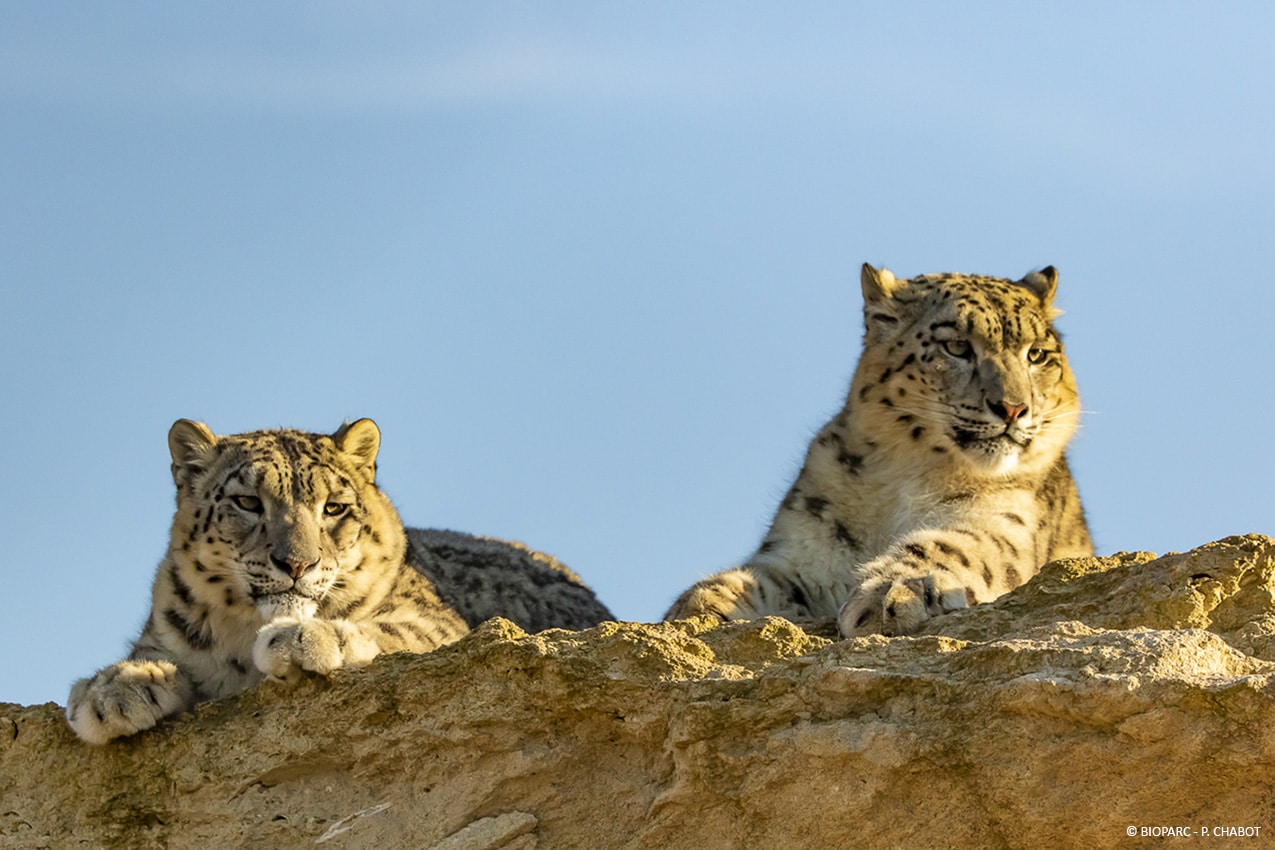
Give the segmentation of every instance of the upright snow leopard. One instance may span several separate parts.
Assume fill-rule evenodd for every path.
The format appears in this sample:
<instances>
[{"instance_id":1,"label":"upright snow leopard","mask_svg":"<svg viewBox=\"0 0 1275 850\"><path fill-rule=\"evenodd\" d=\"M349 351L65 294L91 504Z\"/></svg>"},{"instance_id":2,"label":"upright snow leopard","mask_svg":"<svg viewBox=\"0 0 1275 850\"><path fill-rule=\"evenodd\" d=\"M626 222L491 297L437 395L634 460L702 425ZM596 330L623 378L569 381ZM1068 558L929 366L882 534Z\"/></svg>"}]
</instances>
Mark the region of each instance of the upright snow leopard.
<instances>
[{"instance_id":1,"label":"upright snow leopard","mask_svg":"<svg viewBox=\"0 0 1275 850\"><path fill-rule=\"evenodd\" d=\"M374 482L381 432L370 419L347 424L330 436L281 429L217 437L203 424L179 419L168 435L178 499L167 552L154 577L150 615L128 658L74 684L67 707L68 722L83 740L97 744L146 729L200 700L235 694L269 676L285 680L371 662L378 654L398 651L425 652L455 640L487 616L503 615L530 629L587 627L611 616L576 576L552 559L516 544L446 532L411 530L411 543L394 506Z\"/></svg>"},{"instance_id":2,"label":"upright snow leopard","mask_svg":"<svg viewBox=\"0 0 1275 850\"><path fill-rule=\"evenodd\" d=\"M905 281L865 264L862 271L865 325L864 348L843 409L822 428L809 447L804 464L755 554L742 566L705 579L681 594L665 619L705 614L741 620L771 614L792 617L837 617L842 635L911 633L932 616L994 598L1023 583L1050 559L1092 555L1092 543L1064 450L1078 423L1080 404L1073 375L1052 322L1058 274L1051 266L1017 281L955 274L924 275Z\"/></svg>"}]
</instances>

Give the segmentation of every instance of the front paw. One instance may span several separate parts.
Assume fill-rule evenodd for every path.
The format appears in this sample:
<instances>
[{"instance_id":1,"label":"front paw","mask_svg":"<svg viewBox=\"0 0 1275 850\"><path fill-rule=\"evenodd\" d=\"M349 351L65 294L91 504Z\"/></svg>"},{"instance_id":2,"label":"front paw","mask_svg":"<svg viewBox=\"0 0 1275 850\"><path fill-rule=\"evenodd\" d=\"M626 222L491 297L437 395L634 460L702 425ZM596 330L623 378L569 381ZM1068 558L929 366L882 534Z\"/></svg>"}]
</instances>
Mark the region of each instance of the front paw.
<instances>
[{"instance_id":1,"label":"front paw","mask_svg":"<svg viewBox=\"0 0 1275 850\"><path fill-rule=\"evenodd\" d=\"M130 735L154 727L162 718L183 711L190 703L190 686L186 679L170 661L132 661L118 662L100 671L92 677L77 681L71 689L66 712L69 725L81 739L91 744L103 744L115 738Z\"/></svg>"},{"instance_id":2,"label":"front paw","mask_svg":"<svg viewBox=\"0 0 1275 850\"><path fill-rule=\"evenodd\" d=\"M926 620L939 615L969 606L969 591L950 573L938 570L922 575L911 575L888 571L861 584L842 607L838 617L839 630L843 637L877 634L894 636L914 634Z\"/></svg>"},{"instance_id":3,"label":"front paw","mask_svg":"<svg viewBox=\"0 0 1275 850\"><path fill-rule=\"evenodd\" d=\"M725 571L697 583L683 593L673 604L662 620L671 621L706 615L725 621L751 619L761 615L754 601L758 590L757 577L749 570L741 568Z\"/></svg>"},{"instance_id":4,"label":"front paw","mask_svg":"<svg viewBox=\"0 0 1275 850\"><path fill-rule=\"evenodd\" d=\"M363 665L370 662L378 652L376 645L365 637L354 623L344 620L280 618L264 626L258 631L253 650L253 658L257 668L270 677L287 682L295 682L308 672L325 676L342 667Z\"/></svg>"}]
</instances>

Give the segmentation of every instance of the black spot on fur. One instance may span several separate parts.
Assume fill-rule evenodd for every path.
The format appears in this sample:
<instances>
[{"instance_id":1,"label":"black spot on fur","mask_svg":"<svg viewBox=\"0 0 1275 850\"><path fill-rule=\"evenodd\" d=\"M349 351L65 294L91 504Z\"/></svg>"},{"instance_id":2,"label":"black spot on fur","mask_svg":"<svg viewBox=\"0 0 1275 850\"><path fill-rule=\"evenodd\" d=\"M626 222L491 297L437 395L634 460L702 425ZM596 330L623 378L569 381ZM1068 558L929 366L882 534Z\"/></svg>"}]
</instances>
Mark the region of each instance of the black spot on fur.
<instances>
[{"instance_id":1,"label":"black spot on fur","mask_svg":"<svg viewBox=\"0 0 1275 850\"><path fill-rule=\"evenodd\" d=\"M817 518L821 518L829 503L828 499L812 496L806 498L804 503L806 512Z\"/></svg>"},{"instance_id":2,"label":"black spot on fur","mask_svg":"<svg viewBox=\"0 0 1275 850\"><path fill-rule=\"evenodd\" d=\"M906 551L916 557L925 560L928 554L922 545L913 543L904 547Z\"/></svg>"},{"instance_id":3,"label":"black spot on fur","mask_svg":"<svg viewBox=\"0 0 1275 850\"><path fill-rule=\"evenodd\" d=\"M936 548L947 556L954 558L966 569L970 568L970 562L964 552L959 549L941 541L935 541Z\"/></svg>"},{"instance_id":4,"label":"black spot on fur","mask_svg":"<svg viewBox=\"0 0 1275 850\"><path fill-rule=\"evenodd\" d=\"M851 474L857 475L864 464L861 456L844 451L838 455L838 462Z\"/></svg>"},{"instance_id":5,"label":"black spot on fur","mask_svg":"<svg viewBox=\"0 0 1275 850\"><path fill-rule=\"evenodd\" d=\"M166 609L163 615L169 624L191 647L197 650L209 650L212 646L212 641L206 636L198 625L189 621L174 609Z\"/></svg>"},{"instance_id":6,"label":"black spot on fur","mask_svg":"<svg viewBox=\"0 0 1275 850\"><path fill-rule=\"evenodd\" d=\"M333 616L337 619L342 619L346 618L358 608L365 601L365 597L360 597L346 603L334 612Z\"/></svg>"},{"instance_id":7,"label":"black spot on fur","mask_svg":"<svg viewBox=\"0 0 1275 850\"><path fill-rule=\"evenodd\" d=\"M181 578L176 564L170 562L170 577L174 591L183 604L189 608L194 605L194 600L190 588Z\"/></svg>"},{"instance_id":8,"label":"black spot on fur","mask_svg":"<svg viewBox=\"0 0 1275 850\"><path fill-rule=\"evenodd\" d=\"M800 608L808 610L809 604L807 596L800 584L795 581L791 583L791 593L794 603Z\"/></svg>"},{"instance_id":9,"label":"black spot on fur","mask_svg":"<svg viewBox=\"0 0 1275 850\"><path fill-rule=\"evenodd\" d=\"M835 537L837 541L851 548L856 549L860 548L860 544L846 526L838 520L835 524Z\"/></svg>"}]
</instances>

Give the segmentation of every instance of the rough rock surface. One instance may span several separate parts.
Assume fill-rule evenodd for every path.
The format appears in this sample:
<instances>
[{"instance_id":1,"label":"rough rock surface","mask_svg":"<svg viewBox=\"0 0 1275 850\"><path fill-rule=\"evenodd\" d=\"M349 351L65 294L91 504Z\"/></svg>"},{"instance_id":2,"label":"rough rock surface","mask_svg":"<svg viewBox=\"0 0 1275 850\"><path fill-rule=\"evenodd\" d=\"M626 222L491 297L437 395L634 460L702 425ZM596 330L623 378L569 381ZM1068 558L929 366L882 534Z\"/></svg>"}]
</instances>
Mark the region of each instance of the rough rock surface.
<instances>
[{"instance_id":1,"label":"rough rock surface","mask_svg":"<svg viewBox=\"0 0 1275 850\"><path fill-rule=\"evenodd\" d=\"M266 685L124 742L93 749L72 737L58 706L0 706L0 848L439 848L443 850L562 848L944 847L995 848L1162 846L1165 840L1127 832L1178 827L1193 831L1179 846L1264 847L1275 841L1275 540L1248 535L1157 560L1146 554L1056 562L1032 582L998 601L937 620L919 637L831 642L824 624L799 627L778 618L719 627L700 621L653 625L607 623L587 631L527 635L506 621L491 621L458 643L427 656L388 656L368 668L294 687Z\"/></svg>"}]
</instances>

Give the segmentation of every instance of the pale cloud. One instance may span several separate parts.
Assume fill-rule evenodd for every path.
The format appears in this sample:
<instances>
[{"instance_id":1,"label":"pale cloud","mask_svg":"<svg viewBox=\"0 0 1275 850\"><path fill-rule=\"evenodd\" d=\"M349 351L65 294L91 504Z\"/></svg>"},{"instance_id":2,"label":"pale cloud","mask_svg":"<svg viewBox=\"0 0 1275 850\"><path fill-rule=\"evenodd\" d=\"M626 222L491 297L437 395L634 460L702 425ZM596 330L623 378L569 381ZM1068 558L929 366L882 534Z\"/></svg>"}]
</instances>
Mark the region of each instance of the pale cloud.
<instances>
[{"instance_id":1,"label":"pale cloud","mask_svg":"<svg viewBox=\"0 0 1275 850\"><path fill-rule=\"evenodd\" d=\"M178 50L170 48L95 56L91 51L68 50L64 44L11 45L0 51L0 98L15 99L89 100L135 105L263 106L286 109L419 109L441 104L556 100L629 99L676 101L728 97L746 81L726 57L715 58L534 35L479 39L466 44L408 52L328 55L273 53L207 45Z\"/></svg>"},{"instance_id":2,"label":"pale cloud","mask_svg":"<svg viewBox=\"0 0 1275 850\"><path fill-rule=\"evenodd\" d=\"M848 16L804 23L775 16L773 29L701 14L655 30L626 21L580 14L550 20L504 17L444 21L360 19L355 29L335 15L312 17L300 34L266 26L257 37L240 30L186 27L183 39L169 32L100 32L88 23L73 31L43 29L0 35L0 102L53 102L109 108L263 109L271 112L409 114L452 106L565 105L699 110L800 108L869 133L949 133L1012 149L1029 147L1148 187L1214 179L1219 167L1267 176L1266 124L1232 120L1223 139L1205 122L1183 125L1175 104L1149 108L1108 98L1103 87L1119 84L1093 73L1093 53L1060 54L1047 63L965 61L959 50L917 50L907 29L888 30ZM1226 163L1208 160L1202 151L1230 150Z\"/></svg>"}]
</instances>

